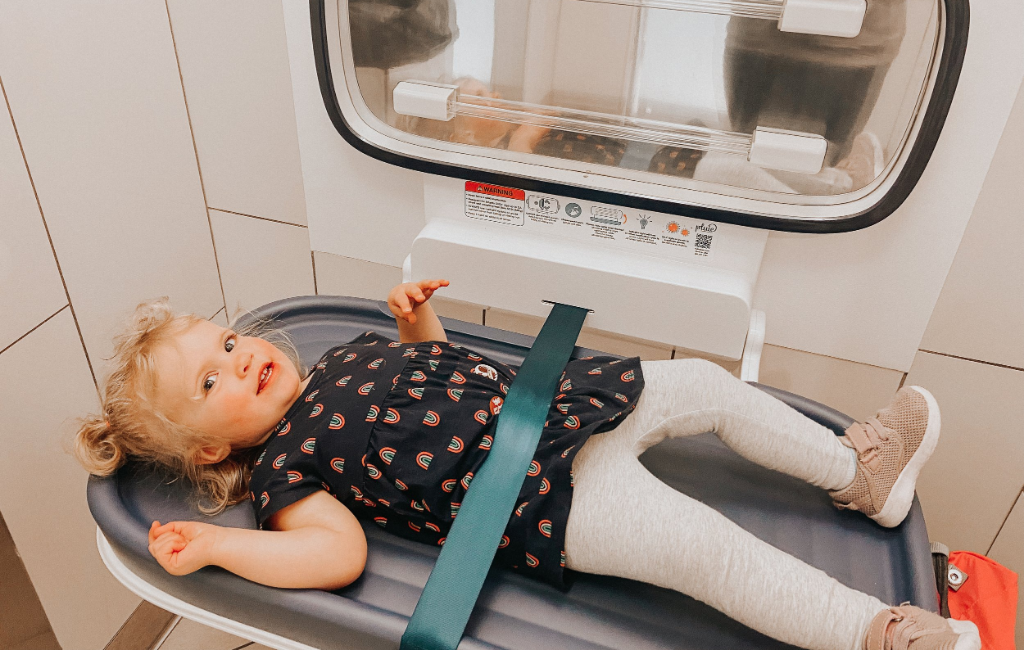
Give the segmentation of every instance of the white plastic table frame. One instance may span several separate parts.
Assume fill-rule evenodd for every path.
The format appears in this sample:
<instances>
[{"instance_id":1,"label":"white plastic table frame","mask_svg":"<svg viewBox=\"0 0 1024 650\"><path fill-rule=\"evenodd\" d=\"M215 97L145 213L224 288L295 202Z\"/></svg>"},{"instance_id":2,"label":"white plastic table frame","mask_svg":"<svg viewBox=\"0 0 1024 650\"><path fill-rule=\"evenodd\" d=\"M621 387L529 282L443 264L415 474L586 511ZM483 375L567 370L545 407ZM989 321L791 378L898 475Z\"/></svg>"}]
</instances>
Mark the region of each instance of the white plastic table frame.
<instances>
[{"instance_id":1,"label":"white plastic table frame","mask_svg":"<svg viewBox=\"0 0 1024 650\"><path fill-rule=\"evenodd\" d=\"M240 623L195 606L152 586L133 572L123 563L97 526L97 545L101 559L112 575L129 590L145 600L167 611L205 626L220 630L276 650L317 650L317 649L264 630ZM166 634L151 650L157 650L167 638Z\"/></svg>"}]
</instances>

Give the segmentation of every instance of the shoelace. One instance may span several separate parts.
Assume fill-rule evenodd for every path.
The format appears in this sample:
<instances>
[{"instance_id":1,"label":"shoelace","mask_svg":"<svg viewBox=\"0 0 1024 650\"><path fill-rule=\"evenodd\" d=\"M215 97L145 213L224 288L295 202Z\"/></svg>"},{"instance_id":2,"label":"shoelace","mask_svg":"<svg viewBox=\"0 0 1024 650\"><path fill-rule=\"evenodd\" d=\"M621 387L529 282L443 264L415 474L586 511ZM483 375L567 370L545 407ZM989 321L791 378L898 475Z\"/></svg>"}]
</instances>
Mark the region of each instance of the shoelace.
<instances>
[{"instance_id":1,"label":"shoelace","mask_svg":"<svg viewBox=\"0 0 1024 650\"><path fill-rule=\"evenodd\" d=\"M847 438L857 453L859 459L867 468L873 472L878 470L881 460L878 454L878 449L883 441L887 441L889 437L889 432L876 417L868 418L864 423L856 422L847 429L845 433Z\"/></svg>"},{"instance_id":2,"label":"shoelace","mask_svg":"<svg viewBox=\"0 0 1024 650\"><path fill-rule=\"evenodd\" d=\"M892 608L890 611L893 617L890 621L896 624L885 632L887 641L886 650L909 650L911 643L923 637L944 633L946 630L941 626L925 626L918 618L911 613L906 614L898 608Z\"/></svg>"},{"instance_id":3,"label":"shoelace","mask_svg":"<svg viewBox=\"0 0 1024 650\"><path fill-rule=\"evenodd\" d=\"M870 624L864 644L865 650L911 650L911 643L920 648L915 642L925 637L937 635L946 635L947 639L928 645L935 650L951 650L955 647L956 635L949 635L952 631L945 620L937 617L932 617L905 604L898 607L891 607L879 613Z\"/></svg>"}]
</instances>

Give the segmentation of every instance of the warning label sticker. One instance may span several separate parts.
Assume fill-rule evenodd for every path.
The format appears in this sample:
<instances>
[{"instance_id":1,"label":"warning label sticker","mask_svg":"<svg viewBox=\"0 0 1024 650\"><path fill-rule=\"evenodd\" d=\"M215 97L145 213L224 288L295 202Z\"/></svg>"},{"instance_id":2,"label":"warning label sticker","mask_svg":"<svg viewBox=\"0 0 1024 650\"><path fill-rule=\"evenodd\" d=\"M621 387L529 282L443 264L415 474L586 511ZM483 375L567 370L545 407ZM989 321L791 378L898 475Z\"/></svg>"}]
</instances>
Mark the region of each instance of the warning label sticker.
<instances>
[{"instance_id":1,"label":"warning label sticker","mask_svg":"<svg viewBox=\"0 0 1024 650\"><path fill-rule=\"evenodd\" d=\"M465 212L467 217L486 220L499 223L522 226L524 222L525 206L525 191L517 189L475 182L467 181L465 185Z\"/></svg>"}]
</instances>

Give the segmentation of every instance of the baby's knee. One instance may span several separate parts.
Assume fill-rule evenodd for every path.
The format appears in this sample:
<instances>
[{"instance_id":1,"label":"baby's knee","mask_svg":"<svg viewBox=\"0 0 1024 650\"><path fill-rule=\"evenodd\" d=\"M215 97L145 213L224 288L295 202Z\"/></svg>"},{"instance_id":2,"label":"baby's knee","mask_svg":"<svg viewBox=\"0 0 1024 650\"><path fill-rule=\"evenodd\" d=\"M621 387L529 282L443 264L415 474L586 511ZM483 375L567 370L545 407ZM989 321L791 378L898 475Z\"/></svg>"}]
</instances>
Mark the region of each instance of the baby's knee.
<instances>
[{"instance_id":1,"label":"baby's knee","mask_svg":"<svg viewBox=\"0 0 1024 650\"><path fill-rule=\"evenodd\" d=\"M731 374L719 365L709 360L696 358L686 359L678 361L682 364L685 364L685 368L687 372L694 375L712 378L727 376L731 376Z\"/></svg>"}]
</instances>

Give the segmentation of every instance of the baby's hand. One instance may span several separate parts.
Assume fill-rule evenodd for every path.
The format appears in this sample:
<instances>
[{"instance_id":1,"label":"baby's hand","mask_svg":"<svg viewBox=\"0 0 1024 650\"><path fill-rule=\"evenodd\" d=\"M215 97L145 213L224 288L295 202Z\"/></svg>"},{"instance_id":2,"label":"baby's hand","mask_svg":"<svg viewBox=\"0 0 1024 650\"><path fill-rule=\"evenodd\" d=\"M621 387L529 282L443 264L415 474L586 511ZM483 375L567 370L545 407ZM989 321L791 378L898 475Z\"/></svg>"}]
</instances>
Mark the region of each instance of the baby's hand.
<instances>
[{"instance_id":1,"label":"baby's hand","mask_svg":"<svg viewBox=\"0 0 1024 650\"><path fill-rule=\"evenodd\" d=\"M429 299L437 289L450 285L447 280L439 279L400 284L392 289L388 296L387 305L395 317L405 320L410 324L414 324L417 318L414 312L415 308Z\"/></svg>"},{"instance_id":2,"label":"baby's hand","mask_svg":"<svg viewBox=\"0 0 1024 650\"><path fill-rule=\"evenodd\" d=\"M154 521L149 531L149 551L162 567L172 575L185 575L210 564L215 540L217 527L209 524L194 522L176 521L161 525L158 521Z\"/></svg>"}]
</instances>

